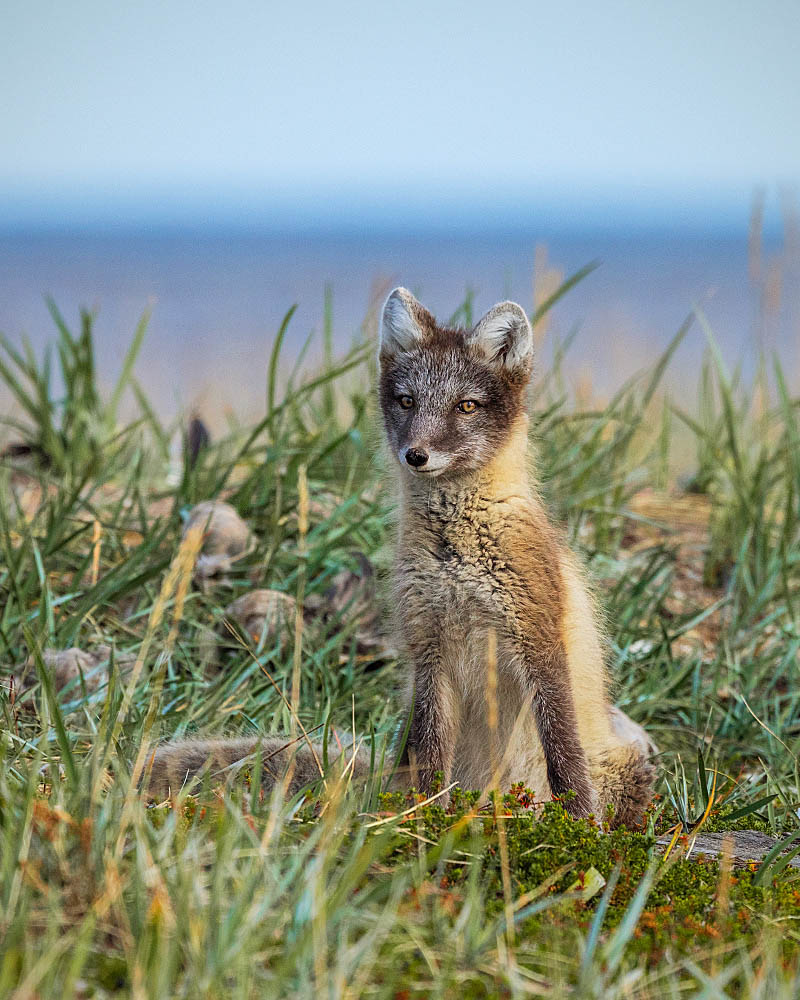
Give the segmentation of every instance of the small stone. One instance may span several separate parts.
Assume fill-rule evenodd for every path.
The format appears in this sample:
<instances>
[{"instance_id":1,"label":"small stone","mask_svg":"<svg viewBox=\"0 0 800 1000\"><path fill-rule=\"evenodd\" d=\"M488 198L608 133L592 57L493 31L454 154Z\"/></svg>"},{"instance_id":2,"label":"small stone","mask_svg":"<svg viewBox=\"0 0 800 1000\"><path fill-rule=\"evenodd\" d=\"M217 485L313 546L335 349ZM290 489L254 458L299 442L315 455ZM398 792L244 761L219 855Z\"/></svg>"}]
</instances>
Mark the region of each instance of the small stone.
<instances>
[{"instance_id":1,"label":"small stone","mask_svg":"<svg viewBox=\"0 0 800 1000\"><path fill-rule=\"evenodd\" d=\"M387 639L376 593L374 570L368 558L362 553L354 553L360 568L358 572L347 569L342 570L333 577L324 593L307 595L304 604L304 612L308 623L320 623L328 634L348 622L355 626L353 634L355 638L357 654L376 662L396 655Z\"/></svg>"},{"instance_id":2,"label":"small stone","mask_svg":"<svg viewBox=\"0 0 800 1000\"><path fill-rule=\"evenodd\" d=\"M255 545L255 538L248 526L232 506L224 501L204 501L192 508L183 531L184 538L190 529L200 526L204 532L202 552L196 563L195 576L201 580L227 572L235 561L252 551Z\"/></svg>"},{"instance_id":3,"label":"small stone","mask_svg":"<svg viewBox=\"0 0 800 1000\"><path fill-rule=\"evenodd\" d=\"M112 653L111 646L100 644L92 653L74 647L63 650L43 649L41 656L45 667L51 673L56 691L59 693L68 687L70 696L76 698L82 694L84 684L88 694L95 692L108 682L108 667ZM26 661L21 673L22 679L16 688L21 692L29 690L38 680L34 656L30 655ZM120 672L124 675L130 672L135 662L135 654L119 654L115 655L115 663Z\"/></svg>"},{"instance_id":4,"label":"small stone","mask_svg":"<svg viewBox=\"0 0 800 1000\"><path fill-rule=\"evenodd\" d=\"M237 622L248 634L256 644L260 642L263 634L265 640L274 639L284 630L288 635L293 627L296 610L296 601L292 596L273 589L257 589L243 595L231 603L226 609L226 615Z\"/></svg>"}]
</instances>

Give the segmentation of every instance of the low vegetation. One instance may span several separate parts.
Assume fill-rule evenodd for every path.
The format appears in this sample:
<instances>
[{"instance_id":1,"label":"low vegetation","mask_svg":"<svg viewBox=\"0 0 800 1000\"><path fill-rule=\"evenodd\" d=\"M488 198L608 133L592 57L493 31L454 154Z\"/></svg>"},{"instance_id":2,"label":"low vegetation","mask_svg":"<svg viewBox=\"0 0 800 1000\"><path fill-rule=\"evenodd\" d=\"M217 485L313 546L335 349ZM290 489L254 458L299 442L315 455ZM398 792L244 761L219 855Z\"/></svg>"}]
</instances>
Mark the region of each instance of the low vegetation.
<instances>
[{"instance_id":1,"label":"low vegetation","mask_svg":"<svg viewBox=\"0 0 800 1000\"><path fill-rule=\"evenodd\" d=\"M435 799L382 793L381 759L400 722L394 694L402 673L383 637L382 579L391 558L392 495L382 473L369 344L333 361L326 326L326 366L315 376L286 370L280 358L290 312L266 361L265 411L260 422L171 460L180 427L160 423L134 375L143 322L111 393L100 392L95 371L91 315L74 334L55 308L57 372L27 348L0 342L0 377L16 404L0 473L0 713L0 995L18 997L390 997L795 997L800 991L800 881L791 859L800 846L799 722L800 576L800 402L791 396L779 364L764 362L752 382L727 371L701 315L679 332L666 356L601 407L576 410L561 370L562 350L536 386L532 404L542 486L552 508L591 569L606 610L617 704L647 729L660 748L658 795L644 829L608 832L605 820L571 821L559 803L536 804L525 788L505 789L486 805L460 789L446 813ZM165 735L303 731L372 741L375 765L367 787L334 777L292 801L264 798L255 765L222 789L208 782L165 803L146 803L136 787L150 747ZM181 534L192 506L223 498L247 521L255 541L216 578L192 577L196 553ZM672 405L660 385L675 346L686 335L708 338L697 405ZM271 588L293 597L297 611L281 628L249 632L226 618L226 607L255 588ZM773 837L777 847L750 865L736 863L731 842L715 858L699 854L700 834L748 829ZM112 649L100 681L83 673L59 690L44 649ZM670 451L678 433L692 438L692 476L677 488ZM118 421L122 398L134 400L139 416L124 426ZM569 283L540 308L540 319ZM379 586L365 589L370 566Z\"/></svg>"}]
</instances>

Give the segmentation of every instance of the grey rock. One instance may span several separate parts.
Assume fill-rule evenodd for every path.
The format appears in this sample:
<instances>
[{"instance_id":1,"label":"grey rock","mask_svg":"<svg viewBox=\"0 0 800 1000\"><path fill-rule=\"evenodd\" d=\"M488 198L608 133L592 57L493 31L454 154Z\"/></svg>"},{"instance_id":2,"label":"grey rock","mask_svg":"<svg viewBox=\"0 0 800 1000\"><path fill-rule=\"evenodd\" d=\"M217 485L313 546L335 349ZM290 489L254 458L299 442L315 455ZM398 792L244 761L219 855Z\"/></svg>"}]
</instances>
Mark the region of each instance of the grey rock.
<instances>
[{"instance_id":1,"label":"grey rock","mask_svg":"<svg viewBox=\"0 0 800 1000\"><path fill-rule=\"evenodd\" d=\"M195 577L200 580L223 574L229 570L234 562L250 552L255 547L255 537L233 506L223 501L210 500L199 503L192 508L183 530L183 538L192 529L200 526L204 531L202 550L195 567Z\"/></svg>"},{"instance_id":2,"label":"grey rock","mask_svg":"<svg viewBox=\"0 0 800 1000\"><path fill-rule=\"evenodd\" d=\"M237 622L248 634L255 643L260 642L262 635L267 640L273 640L281 634L292 635L296 610L296 601L292 596L272 589L256 589L239 597L226 608L226 615Z\"/></svg>"}]
</instances>

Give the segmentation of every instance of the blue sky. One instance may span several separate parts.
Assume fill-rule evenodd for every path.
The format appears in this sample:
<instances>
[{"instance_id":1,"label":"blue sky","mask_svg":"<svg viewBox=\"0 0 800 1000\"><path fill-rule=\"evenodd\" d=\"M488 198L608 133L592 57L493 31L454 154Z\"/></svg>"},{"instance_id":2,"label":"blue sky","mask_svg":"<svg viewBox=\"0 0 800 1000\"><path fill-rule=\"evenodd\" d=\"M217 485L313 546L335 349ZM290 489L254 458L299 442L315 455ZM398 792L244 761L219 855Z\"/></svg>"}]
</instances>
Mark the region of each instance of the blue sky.
<instances>
[{"instance_id":1,"label":"blue sky","mask_svg":"<svg viewBox=\"0 0 800 1000\"><path fill-rule=\"evenodd\" d=\"M4 0L0 25L0 208L6 222L256 220L263 216L301 220L348 218L355 212L373 220L400 214L431 219L472 211L504 220L521 204L545 204L580 212L660 213L666 219L746 207L754 186L800 181L800 4L798 0L574 3L501 2L417 3L212 3L144 0L131 3Z\"/></svg>"}]
</instances>

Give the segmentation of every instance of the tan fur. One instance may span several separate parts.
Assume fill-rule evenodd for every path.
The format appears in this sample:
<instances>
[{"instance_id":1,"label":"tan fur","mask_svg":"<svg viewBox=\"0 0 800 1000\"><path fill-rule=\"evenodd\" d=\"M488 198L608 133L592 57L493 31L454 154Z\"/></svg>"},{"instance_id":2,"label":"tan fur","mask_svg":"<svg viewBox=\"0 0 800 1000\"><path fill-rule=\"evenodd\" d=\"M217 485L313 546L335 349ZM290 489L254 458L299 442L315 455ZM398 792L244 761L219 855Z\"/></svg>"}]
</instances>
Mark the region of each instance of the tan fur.
<instances>
[{"instance_id":1,"label":"tan fur","mask_svg":"<svg viewBox=\"0 0 800 1000\"><path fill-rule=\"evenodd\" d=\"M578 715L578 725L582 742L588 747L597 747L617 745L607 710L607 675L597 622L597 615L580 566L572 553L562 548L559 559L564 599L561 633L566 651L571 683L575 699L580 708Z\"/></svg>"},{"instance_id":2,"label":"tan fur","mask_svg":"<svg viewBox=\"0 0 800 1000\"><path fill-rule=\"evenodd\" d=\"M151 797L162 798L176 794L186 786L196 788L198 778L206 775L213 786L234 779L243 765L255 771L255 764L251 759L257 752L261 751L261 782L268 789L289 775L286 791L289 796L321 779L324 756L321 746L315 742L313 754L304 740L292 741L282 735L258 738L227 738L211 740L188 740L165 744L155 750L145 769L144 786ZM328 776L345 768L362 777L369 772L370 753L357 747L354 762L352 748L331 743L328 753Z\"/></svg>"}]
</instances>

